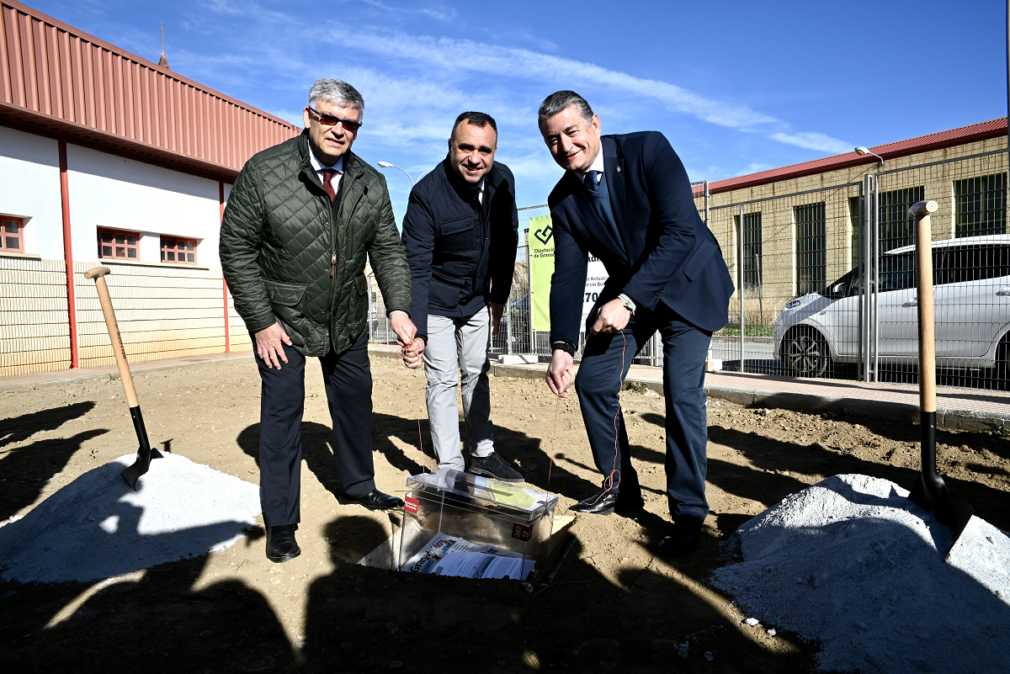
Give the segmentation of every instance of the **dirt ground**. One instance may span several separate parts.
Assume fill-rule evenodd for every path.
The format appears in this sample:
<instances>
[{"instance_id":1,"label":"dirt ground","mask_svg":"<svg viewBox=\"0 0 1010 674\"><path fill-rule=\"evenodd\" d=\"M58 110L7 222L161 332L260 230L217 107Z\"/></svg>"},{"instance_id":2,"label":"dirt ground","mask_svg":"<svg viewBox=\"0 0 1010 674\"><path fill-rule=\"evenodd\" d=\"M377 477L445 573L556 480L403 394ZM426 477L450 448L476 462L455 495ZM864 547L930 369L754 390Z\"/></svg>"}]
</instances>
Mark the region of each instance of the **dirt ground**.
<instances>
[{"instance_id":1,"label":"dirt ground","mask_svg":"<svg viewBox=\"0 0 1010 674\"><path fill-rule=\"evenodd\" d=\"M109 583L26 585L0 582L0 658L4 671L285 672L467 671L674 672L811 672L818 645L749 625L728 599L705 584L712 570L735 560L730 535L739 525L790 494L836 473L864 473L911 487L918 469L917 426L837 415L748 408L715 399L709 400L709 517L702 546L692 557L672 562L653 557L649 546L666 532L669 520L664 493L664 400L652 391L628 390L621 394L634 456L646 494L646 511L637 518L578 516L556 555L549 584L410 576L355 564L393 532L401 516L337 504L325 397L318 369L309 369L303 438L301 558L278 566L264 559L262 527L228 550L143 570ZM25 512L86 471L137 449L119 378L105 377L34 386L0 387L0 520ZM256 484L260 384L251 358L141 372L135 378L152 444ZM491 383L497 449L540 488L547 488L549 456L554 456L549 488L560 496L559 514L599 487L575 396L557 405L543 382L494 377ZM421 423L427 457L418 448L418 418L423 406L423 379L388 358L373 356L374 398L373 439L378 487L402 496L407 477L433 465L425 420ZM1004 530L1010 529L1010 440L993 434L938 432L940 468L958 494L975 504L979 515Z\"/></svg>"}]
</instances>

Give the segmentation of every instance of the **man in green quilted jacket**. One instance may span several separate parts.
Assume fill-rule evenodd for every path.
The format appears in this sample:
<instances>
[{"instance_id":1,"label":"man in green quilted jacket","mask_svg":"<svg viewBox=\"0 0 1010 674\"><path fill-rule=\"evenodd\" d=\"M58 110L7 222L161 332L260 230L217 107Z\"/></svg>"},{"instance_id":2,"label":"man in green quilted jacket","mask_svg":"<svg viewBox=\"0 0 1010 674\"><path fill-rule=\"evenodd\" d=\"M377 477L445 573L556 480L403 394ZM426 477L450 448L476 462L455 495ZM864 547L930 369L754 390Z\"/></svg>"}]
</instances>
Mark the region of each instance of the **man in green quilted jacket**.
<instances>
[{"instance_id":1,"label":"man in green quilted jacket","mask_svg":"<svg viewBox=\"0 0 1010 674\"><path fill-rule=\"evenodd\" d=\"M301 423L304 405L304 370L307 356L320 359L333 427L332 445L339 475L338 502L379 510L401 508L403 501L380 491L375 486L371 439L371 384L366 327L368 301L364 267L369 258L400 344L412 343L416 330L409 317L411 302L410 273L395 222L384 178L350 150L362 124L364 102L358 91L341 80L321 79L313 84L304 113L305 131L297 137L254 155L244 166L229 197L221 233L219 258L236 307L255 343L256 361L262 381L260 437L261 504L267 533L266 553L271 562L285 562L301 554L294 533L300 518Z\"/></svg>"}]
</instances>

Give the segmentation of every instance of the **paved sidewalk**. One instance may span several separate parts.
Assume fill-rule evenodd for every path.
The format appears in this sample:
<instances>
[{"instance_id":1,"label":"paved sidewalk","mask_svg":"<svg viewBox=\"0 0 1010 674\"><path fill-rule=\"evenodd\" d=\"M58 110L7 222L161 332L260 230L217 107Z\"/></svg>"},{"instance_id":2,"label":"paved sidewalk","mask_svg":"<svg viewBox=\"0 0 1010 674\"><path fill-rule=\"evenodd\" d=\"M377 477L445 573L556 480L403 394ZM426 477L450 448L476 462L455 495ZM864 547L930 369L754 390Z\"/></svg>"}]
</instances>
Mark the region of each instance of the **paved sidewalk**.
<instances>
[{"instance_id":1,"label":"paved sidewalk","mask_svg":"<svg viewBox=\"0 0 1010 674\"><path fill-rule=\"evenodd\" d=\"M113 375L118 376L119 371L116 365L102 367L70 369L6 377L0 377L0 388L44 383L68 381ZM134 373L165 368L201 364L222 361L252 358L252 351L243 351L229 354L220 353L192 356L182 358L158 360L130 363L130 372Z\"/></svg>"},{"instance_id":2,"label":"paved sidewalk","mask_svg":"<svg viewBox=\"0 0 1010 674\"><path fill-rule=\"evenodd\" d=\"M706 393L711 397L723 399L754 407L784 408L808 411L841 411L870 417L907 419L917 422L919 417L917 386L896 384L870 384L846 380L798 379L767 375L717 372L706 374ZM937 427L950 429L1010 432L1010 392L941 388L937 392ZM97 368L77 369L0 378L0 388L114 375L119 374L116 365ZM229 354L221 353L175 359L131 363L131 372L252 358L251 350ZM504 365L492 363L492 375L543 380L547 363ZM662 394L662 374L660 368L633 364L628 378L629 382L641 384ZM368 351L375 357L396 357L397 346L371 344Z\"/></svg>"}]
</instances>

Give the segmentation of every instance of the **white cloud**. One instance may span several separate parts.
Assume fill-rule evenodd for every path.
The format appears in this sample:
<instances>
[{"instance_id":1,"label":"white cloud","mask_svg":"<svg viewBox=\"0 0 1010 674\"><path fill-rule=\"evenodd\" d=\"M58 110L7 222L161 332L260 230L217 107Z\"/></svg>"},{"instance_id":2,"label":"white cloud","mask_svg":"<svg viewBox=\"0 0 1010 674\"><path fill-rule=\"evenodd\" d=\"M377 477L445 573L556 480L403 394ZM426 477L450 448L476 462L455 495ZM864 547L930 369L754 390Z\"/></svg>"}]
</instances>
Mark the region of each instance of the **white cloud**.
<instances>
[{"instance_id":1,"label":"white cloud","mask_svg":"<svg viewBox=\"0 0 1010 674\"><path fill-rule=\"evenodd\" d=\"M761 163L756 162L754 163L750 163L747 167L735 174L734 177L738 176L747 175L760 172L777 167L771 164Z\"/></svg>"},{"instance_id":2,"label":"white cloud","mask_svg":"<svg viewBox=\"0 0 1010 674\"><path fill-rule=\"evenodd\" d=\"M302 128L304 124L303 115L301 111L277 110L266 110L267 113L291 123L300 128Z\"/></svg>"},{"instance_id":3,"label":"white cloud","mask_svg":"<svg viewBox=\"0 0 1010 674\"><path fill-rule=\"evenodd\" d=\"M774 140L807 149L817 150L831 154L838 154L851 152L854 145L817 132L799 132L791 133L777 132L769 136Z\"/></svg>"},{"instance_id":4,"label":"white cloud","mask_svg":"<svg viewBox=\"0 0 1010 674\"><path fill-rule=\"evenodd\" d=\"M523 49L507 48L466 40L410 36L401 32L356 31L335 36L329 29L316 34L319 39L364 51L421 62L430 67L448 71L473 71L577 86L581 84L602 85L636 95L660 100L672 110L693 115L707 122L734 128L741 128L778 122L775 118L742 106L732 105L704 97L670 83L637 77L591 64Z\"/></svg>"}]
</instances>

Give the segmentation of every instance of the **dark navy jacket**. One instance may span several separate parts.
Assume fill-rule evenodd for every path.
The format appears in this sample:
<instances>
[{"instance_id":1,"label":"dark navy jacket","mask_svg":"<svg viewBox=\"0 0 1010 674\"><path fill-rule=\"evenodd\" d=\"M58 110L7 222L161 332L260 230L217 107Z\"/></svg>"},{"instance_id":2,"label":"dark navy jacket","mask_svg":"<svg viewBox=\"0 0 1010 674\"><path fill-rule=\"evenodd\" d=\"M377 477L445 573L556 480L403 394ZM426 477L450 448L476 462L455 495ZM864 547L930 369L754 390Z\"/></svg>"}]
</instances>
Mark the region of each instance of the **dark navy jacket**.
<instances>
[{"instance_id":1,"label":"dark navy jacket","mask_svg":"<svg viewBox=\"0 0 1010 674\"><path fill-rule=\"evenodd\" d=\"M567 339L577 344L589 253L601 259L610 275L597 303L597 307L625 292L641 309L654 310L660 301L700 329L714 333L728 322L728 306L734 287L716 239L699 217L686 171L667 139L658 131L601 137L605 177L621 241L615 241L611 230L597 215L577 174L567 171L549 196L555 247L555 263L550 296L551 341Z\"/></svg>"},{"instance_id":2,"label":"dark navy jacket","mask_svg":"<svg viewBox=\"0 0 1010 674\"><path fill-rule=\"evenodd\" d=\"M418 182L411 192L403 226L402 239L406 249L412 283L412 303L411 318L417 328L417 336L427 338L427 314L465 318L477 313L490 302L506 305L511 290L518 239L518 220L513 173L503 164L495 162L486 177L483 204L478 201L477 190L458 177L451 167L447 158Z\"/></svg>"}]
</instances>

